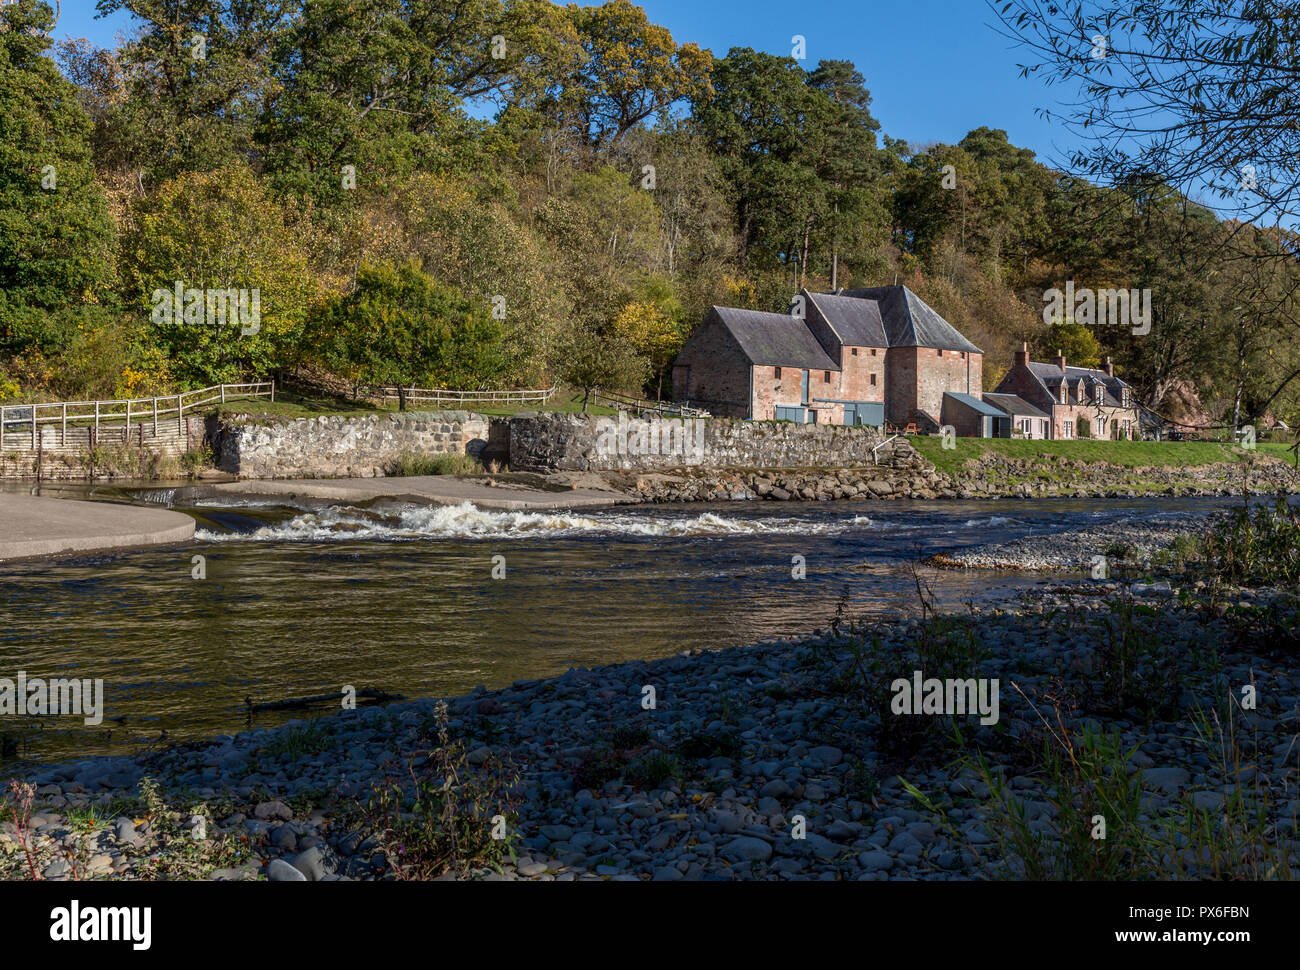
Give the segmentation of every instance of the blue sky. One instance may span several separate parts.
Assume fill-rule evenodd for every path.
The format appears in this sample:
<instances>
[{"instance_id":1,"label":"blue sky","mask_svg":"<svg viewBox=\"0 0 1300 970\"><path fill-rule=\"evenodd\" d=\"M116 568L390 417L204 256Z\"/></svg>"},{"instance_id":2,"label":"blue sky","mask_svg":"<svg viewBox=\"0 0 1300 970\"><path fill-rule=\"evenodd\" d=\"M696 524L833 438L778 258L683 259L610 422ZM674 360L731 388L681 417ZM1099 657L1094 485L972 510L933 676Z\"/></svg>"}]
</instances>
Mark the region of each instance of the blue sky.
<instances>
[{"instance_id":1,"label":"blue sky","mask_svg":"<svg viewBox=\"0 0 1300 970\"><path fill-rule=\"evenodd\" d=\"M887 134L916 143L955 142L980 125L1007 130L1013 144L1031 149L1047 164L1060 163L1075 144L1071 134L1038 118L1034 108L1053 105L1058 93L1017 75L1020 53L991 27L995 16L982 0L811 0L803 4L774 0L642 0L650 20L668 27L678 42L693 41L723 57L730 47L741 46L790 55L793 34L807 38L807 68L822 59L846 59L855 62L873 96L873 111ZM112 45L116 31L129 26L129 17L94 18L94 0L64 0L63 16L55 36L87 37L104 46Z\"/></svg>"}]
</instances>

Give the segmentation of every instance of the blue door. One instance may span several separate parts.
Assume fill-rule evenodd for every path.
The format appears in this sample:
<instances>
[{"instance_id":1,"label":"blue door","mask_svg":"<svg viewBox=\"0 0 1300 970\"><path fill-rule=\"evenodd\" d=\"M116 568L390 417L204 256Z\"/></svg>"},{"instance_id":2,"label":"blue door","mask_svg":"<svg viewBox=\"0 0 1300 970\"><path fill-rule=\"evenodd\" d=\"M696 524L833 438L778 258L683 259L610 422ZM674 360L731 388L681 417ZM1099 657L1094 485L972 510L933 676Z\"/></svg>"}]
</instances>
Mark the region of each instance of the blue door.
<instances>
[{"instance_id":1,"label":"blue door","mask_svg":"<svg viewBox=\"0 0 1300 970\"><path fill-rule=\"evenodd\" d=\"M801 403L805 405L809 404L810 378L810 372L807 370L802 370L802 392Z\"/></svg>"},{"instance_id":2,"label":"blue door","mask_svg":"<svg viewBox=\"0 0 1300 970\"><path fill-rule=\"evenodd\" d=\"M844 404L844 425L866 425L878 427L884 424L884 404L875 402L857 402Z\"/></svg>"}]
</instances>

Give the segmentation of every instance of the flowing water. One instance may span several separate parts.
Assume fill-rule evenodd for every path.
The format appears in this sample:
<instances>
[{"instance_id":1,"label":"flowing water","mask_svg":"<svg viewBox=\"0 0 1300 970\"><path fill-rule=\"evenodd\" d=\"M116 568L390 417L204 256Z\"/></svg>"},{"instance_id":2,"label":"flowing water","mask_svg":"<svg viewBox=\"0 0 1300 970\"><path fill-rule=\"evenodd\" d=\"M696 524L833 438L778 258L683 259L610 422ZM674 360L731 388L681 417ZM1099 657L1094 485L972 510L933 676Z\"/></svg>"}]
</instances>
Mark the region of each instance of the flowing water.
<instances>
[{"instance_id":1,"label":"flowing water","mask_svg":"<svg viewBox=\"0 0 1300 970\"><path fill-rule=\"evenodd\" d=\"M481 511L471 506L265 507L207 501L173 506L199 520L195 540L185 546L0 565L0 676L103 678L105 721L95 728L74 717L1 719L4 764L135 751L151 743L216 735L304 716L299 709L248 714L245 697L259 703L337 691L346 684L414 696L447 696L560 673L571 665L590 666L808 633L829 623L842 602L848 616L913 611L918 603L911 563L936 552L1129 518L1144 520L1227 505L1227 500L1147 499L938 502L722 503L555 513ZM1043 576L970 571L931 573L935 596L946 605L980 601L1044 580ZM167 504L186 494L172 489L62 486L42 494ZM190 576L195 554L206 558L206 579ZM796 555L806 561L806 579L792 578Z\"/></svg>"}]
</instances>

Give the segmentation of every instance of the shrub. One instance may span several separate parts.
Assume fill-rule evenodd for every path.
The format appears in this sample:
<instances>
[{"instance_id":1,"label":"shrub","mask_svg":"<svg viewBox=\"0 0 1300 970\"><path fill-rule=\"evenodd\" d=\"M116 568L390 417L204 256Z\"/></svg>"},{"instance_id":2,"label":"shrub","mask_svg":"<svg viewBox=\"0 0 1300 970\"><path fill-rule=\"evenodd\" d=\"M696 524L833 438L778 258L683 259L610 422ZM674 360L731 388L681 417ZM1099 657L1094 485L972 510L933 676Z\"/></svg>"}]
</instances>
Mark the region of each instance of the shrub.
<instances>
[{"instance_id":1,"label":"shrub","mask_svg":"<svg viewBox=\"0 0 1300 970\"><path fill-rule=\"evenodd\" d=\"M517 778L512 768L495 757L480 765L469 764L463 742L450 736L446 704L440 701L434 709L435 733L427 759L419 766L412 760L403 779L393 778L375 787L363 814L369 826L374 830L394 876L403 880L419 880L481 867L498 869L505 858L514 858L514 846L518 838L510 791ZM505 838L494 838L494 819L505 820Z\"/></svg>"}]
</instances>

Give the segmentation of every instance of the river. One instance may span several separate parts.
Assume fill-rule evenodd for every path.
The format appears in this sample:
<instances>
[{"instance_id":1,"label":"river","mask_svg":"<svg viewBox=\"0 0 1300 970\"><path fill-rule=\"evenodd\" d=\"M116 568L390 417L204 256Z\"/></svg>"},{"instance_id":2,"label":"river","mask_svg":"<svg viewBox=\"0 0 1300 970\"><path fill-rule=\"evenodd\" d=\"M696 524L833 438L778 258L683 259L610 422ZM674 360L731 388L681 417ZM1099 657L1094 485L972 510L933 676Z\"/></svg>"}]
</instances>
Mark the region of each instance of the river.
<instances>
[{"instance_id":1,"label":"river","mask_svg":"<svg viewBox=\"0 0 1300 970\"><path fill-rule=\"evenodd\" d=\"M75 717L4 718L0 723L4 767L90 755L136 752L146 745L235 732L304 716L301 710L268 711L249 717L245 697L260 703L336 691L346 684L413 696L448 696L590 666L802 634L828 625L841 603L848 616L915 611L918 602L911 565L924 556L1024 535L1056 532L1130 517L1142 520L1227 506L1231 499L1167 499L939 502L719 503L560 513L483 512L470 507L260 507L208 501L172 506L197 518L196 540L184 547L0 564L0 676L103 678L105 721L88 727ZM949 606L996 597L1046 578L1035 574L925 571L938 601ZM43 495L171 504L178 493L158 486L46 486ZM192 557L205 557L206 579L192 578ZM807 576L794 578L800 556Z\"/></svg>"}]
</instances>

